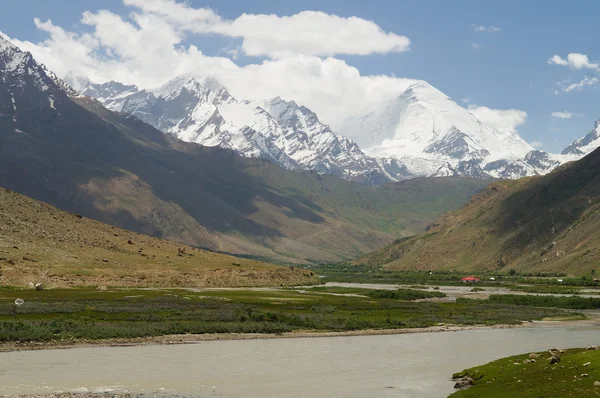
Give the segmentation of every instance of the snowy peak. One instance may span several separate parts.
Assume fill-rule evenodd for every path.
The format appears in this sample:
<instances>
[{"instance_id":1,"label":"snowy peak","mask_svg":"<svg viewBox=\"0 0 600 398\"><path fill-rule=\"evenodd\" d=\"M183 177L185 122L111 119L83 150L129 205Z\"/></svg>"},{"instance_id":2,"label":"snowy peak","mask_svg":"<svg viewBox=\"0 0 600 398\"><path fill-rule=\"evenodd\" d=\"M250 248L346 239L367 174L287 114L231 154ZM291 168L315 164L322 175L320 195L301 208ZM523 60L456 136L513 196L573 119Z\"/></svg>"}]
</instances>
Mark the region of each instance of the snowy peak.
<instances>
[{"instance_id":1,"label":"snowy peak","mask_svg":"<svg viewBox=\"0 0 600 398\"><path fill-rule=\"evenodd\" d=\"M197 78L190 74L185 74L172 79L159 88L148 90L153 93L156 97L161 97L167 101L171 100L181 95L190 95L196 98L202 102L215 102L219 103L228 101L231 96L227 91L216 79L208 78L204 78L199 81Z\"/></svg>"},{"instance_id":2,"label":"snowy peak","mask_svg":"<svg viewBox=\"0 0 600 398\"><path fill-rule=\"evenodd\" d=\"M479 178L495 174L495 170L485 171L487 164L502 159L509 161L521 159L534 148L514 133L496 130L483 122L468 110L459 105L444 93L424 81L418 80L409 84L404 92L379 108L364 115L347 120L343 125L343 133L356 141L368 155L377 158L392 159L396 162L383 162L405 169L410 176L464 175ZM545 172L529 167L526 172L535 174Z\"/></svg>"},{"instance_id":3,"label":"snowy peak","mask_svg":"<svg viewBox=\"0 0 600 398\"><path fill-rule=\"evenodd\" d=\"M298 105L295 101L286 101L278 97L265 101L253 101L237 100L216 80L209 78L198 79L191 74L175 77L157 89L141 90L134 86L127 86L112 82L101 85L88 85L85 94L94 96L111 109L132 114L166 133L175 135L182 140L210 146L219 146L232 149L244 156L257 157L273 161L287 169L305 169L342 176L346 178L372 182L386 180L375 160L370 158L352 141L345 137L336 135L329 126L321 122L315 113L306 107Z\"/></svg>"},{"instance_id":4,"label":"snowy peak","mask_svg":"<svg viewBox=\"0 0 600 398\"><path fill-rule=\"evenodd\" d=\"M600 146L600 120L596 120L594 126L594 128L588 132L588 134L581 138L575 141L561 152L561 154L566 155L575 155L584 156L588 154Z\"/></svg>"},{"instance_id":5,"label":"snowy peak","mask_svg":"<svg viewBox=\"0 0 600 398\"><path fill-rule=\"evenodd\" d=\"M89 82L81 92L83 95L95 98L102 103L109 109L115 111L122 111L123 103L126 97L137 92L138 91L138 87L134 85L127 85L113 81L102 83L103 84L96 84Z\"/></svg>"},{"instance_id":6,"label":"snowy peak","mask_svg":"<svg viewBox=\"0 0 600 398\"><path fill-rule=\"evenodd\" d=\"M2 75L2 81L9 84L11 92L23 92L29 83L34 84L37 89L51 96L55 94L60 90L47 74L44 67L36 62L29 52L24 52L5 38L0 35L0 72Z\"/></svg>"}]
</instances>

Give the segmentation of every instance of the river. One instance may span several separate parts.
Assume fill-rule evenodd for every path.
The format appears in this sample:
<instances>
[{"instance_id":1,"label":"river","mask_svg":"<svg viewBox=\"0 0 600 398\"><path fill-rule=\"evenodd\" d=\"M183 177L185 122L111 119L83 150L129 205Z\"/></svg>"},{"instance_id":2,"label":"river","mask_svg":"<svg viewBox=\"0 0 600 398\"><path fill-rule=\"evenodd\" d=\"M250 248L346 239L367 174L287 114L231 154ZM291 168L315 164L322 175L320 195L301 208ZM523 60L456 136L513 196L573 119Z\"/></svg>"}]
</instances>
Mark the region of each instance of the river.
<instances>
[{"instance_id":1,"label":"river","mask_svg":"<svg viewBox=\"0 0 600 398\"><path fill-rule=\"evenodd\" d=\"M0 352L0 395L44 393L63 391L95 392L106 391L169 395L188 395L202 397L248 398L257 397L444 397L454 391L450 376L454 372L509 355L544 350L554 347L565 348L600 344L598 328L549 328L486 329L451 332L367 336L211 341L180 345L151 345L131 347L85 347L59 350Z\"/></svg>"}]
</instances>

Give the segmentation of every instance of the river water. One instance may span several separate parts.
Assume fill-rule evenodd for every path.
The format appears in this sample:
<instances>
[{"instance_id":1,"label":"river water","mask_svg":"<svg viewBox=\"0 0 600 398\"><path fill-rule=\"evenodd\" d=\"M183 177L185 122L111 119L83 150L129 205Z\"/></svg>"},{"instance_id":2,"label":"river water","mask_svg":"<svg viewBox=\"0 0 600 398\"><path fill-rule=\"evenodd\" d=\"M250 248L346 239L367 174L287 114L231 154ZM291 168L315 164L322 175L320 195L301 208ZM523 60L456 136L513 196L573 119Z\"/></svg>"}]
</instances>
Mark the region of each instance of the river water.
<instances>
[{"instance_id":1,"label":"river water","mask_svg":"<svg viewBox=\"0 0 600 398\"><path fill-rule=\"evenodd\" d=\"M600 344L600 334L597 328L547 328L486 329L451 332L369 336L212 341L181 345L152 345L132 347L101 347L0 353L0 394L26 394L65 391L93 392L106 391L169 395L189 395L203 397L251 398L258 397L444 397L453 392L452 373L505 356L553 348L566 348Z\"/></svg>"}]
</instances>

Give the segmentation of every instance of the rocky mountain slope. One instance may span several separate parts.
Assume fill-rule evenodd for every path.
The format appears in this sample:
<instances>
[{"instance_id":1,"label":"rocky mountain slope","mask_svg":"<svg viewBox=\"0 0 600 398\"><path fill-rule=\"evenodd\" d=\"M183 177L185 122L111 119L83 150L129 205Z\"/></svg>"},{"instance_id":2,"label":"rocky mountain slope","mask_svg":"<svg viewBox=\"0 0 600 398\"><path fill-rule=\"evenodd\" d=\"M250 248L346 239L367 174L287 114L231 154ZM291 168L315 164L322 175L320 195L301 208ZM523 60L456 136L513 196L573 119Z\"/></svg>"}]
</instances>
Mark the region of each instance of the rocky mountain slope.
<instances>
[{"instance_id":1,"label":"rocky mountain slope","mask_svg":"<svg viewBox=\"0 0 600 398\"><path fill-rule=\"evenodd\" d=\"M160 130L185 141L231 149L244 156L268 160L288 170L310 170L325 174L339 175L347 179L373 184L390 181L382 173L374 159L367 157L354 142L331 131L330 127L322 123L314 112L291 101L287 102L278 97L262 102L237 100L215 80L209 79L198 80L190 75L183 75L171 80L161 87L151 90L140 90L135 86L129 86L114 82L99 84L88 84L81 93L99 99L108 109L129 113Z\"/></svg>"},{"instance_id":2,"label":"rocky mountain slope","mask_svg":"<svg viewBox=\"0 0 600 398\"><path fill-rule=\"evenodd\" d=\"M422 176L465 176L481 179L497 178L510 179L545 174L559 165L579 158L581 153L566 150L561 154L550 154L533 148L516 133L491 127L428 83L416 80L398 97L366 114L348 119L337 135L310 109L279 97L264 101L246 101L233 98L225 88L212 79L197 79L189 74L173 79L160 88L149 90L114 82L99 84L88 83L82 93L96 98L110 109L130 113L166 133L172 134L185 141L232 149L244 156L266 159L290 170L311 170L323 174L330 174L372 185ZM600 141L592 143L590 147L600 145Z\"/></svg>"},{"instance_id":3,"label":"rocky mountain slope","mask_svg":"<svg viewBox=\"0 0 600 398\"><path fill-rule=\"evenodd\" d=\"M590 153L597 148L600 147L600 120L597 120L594 125L594 128L585 136L575 141L561 152L564 155L584 156Z\"/></svg>"},{"instance_id":4,"label":"rocky mountain slope","mask_svg":"<svg viewBox=\"0 0 600 398\"><path fill-rule=\"evenodd\" d=\"M85 96L75 95L29 55L0 37L0 185L67 210L126 229L223 252L252 255L275 260L297 262L309 260L332 261L354 257L386 245L399 236L416 233L442 212L458 207L485 185L480 181L459 178L421 179L375 187L353 183L331 175L284 170L271 162L237 156L235 151L186 143L169 134L165 134L131 114L109 111L100 102ZM212 109L211 101L228 101L223 90L218 98L211 89L207 109ZM165 104L170 88L164 87L165 91L158 98L156 104ZM186 96L176 89L177 101L184 101ZM162 119L168 124L172 121L166 116Z\"/></svg>"},{"instance_id":5,"label":"rocky mountain slope","mask_svg":"<svg viewBox=\"0 0 600 398\"><path fill-rule=\"evenodd\" d=\"M447 213L428 227L428 231L415 237L401 240L383 249L357 259L356 263L408 269L449 269L466 271L515 269L529 272L540 271L562 272L572 274L588 274L597 270L600 255L600 148L578 161L562 166L546 176L526 178L518 181L496 181L459 210Z\"/></svg>"},{"instance_id":6,"label":"rocky mountain slope","mask_svg":"<svg viewBox=\"0 0 600 398\"><path fill-rule=\"evenodd\" d=\"M243 259L199 249L121 229L73 214L0 187L0 285L24 286L30 282L41 283L46 286L150 286L278 286L314 282L316 277L309 272L297 270L248 259Z\"/></svg>"}]
</instances>

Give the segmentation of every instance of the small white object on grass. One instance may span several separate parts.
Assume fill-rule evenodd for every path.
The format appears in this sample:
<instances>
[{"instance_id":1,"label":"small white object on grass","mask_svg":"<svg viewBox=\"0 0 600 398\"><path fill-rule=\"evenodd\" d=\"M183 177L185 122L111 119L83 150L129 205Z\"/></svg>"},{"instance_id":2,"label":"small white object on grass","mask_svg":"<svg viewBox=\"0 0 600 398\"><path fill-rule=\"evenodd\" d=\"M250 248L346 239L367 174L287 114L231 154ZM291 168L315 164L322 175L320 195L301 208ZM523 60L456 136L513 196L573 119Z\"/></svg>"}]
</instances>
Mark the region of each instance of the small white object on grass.
<instances>
[{"instance_id":1,"label":"small white object on grass","mask_svg":"<svg viewBox=\"0 0 600 398\"><path fill-rule=\"evenodd\" d=\"M16 304L14 305L20 306L24 304L25 303L23 299L17 298L14 303Z\"/></svg>"}]
</instances>

